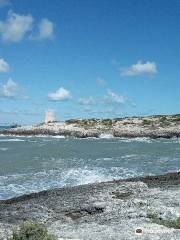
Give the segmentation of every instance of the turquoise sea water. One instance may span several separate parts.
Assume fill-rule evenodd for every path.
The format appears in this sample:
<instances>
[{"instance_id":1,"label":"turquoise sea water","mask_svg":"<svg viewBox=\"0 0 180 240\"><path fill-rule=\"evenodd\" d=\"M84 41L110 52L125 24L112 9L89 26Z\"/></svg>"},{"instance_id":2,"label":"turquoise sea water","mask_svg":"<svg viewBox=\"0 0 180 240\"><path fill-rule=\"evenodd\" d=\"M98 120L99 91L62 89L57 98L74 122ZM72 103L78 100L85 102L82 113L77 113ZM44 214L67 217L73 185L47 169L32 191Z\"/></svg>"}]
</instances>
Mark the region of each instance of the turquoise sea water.
<instances>
[{"instance_id":1,"label":"turquoise sea water","mask_svg":"<svg viewBox=\"0 0 180 240\"><path fill-rule=\"evenodd\" d=\"M27 193L56 187L71 186L90 183L130 177L149 174L153 175L176 171L180 170L180 139L163 139L153 140L141 138L133 139L107 138L93 139L76 139L52 137L8 137L0 136L0 199L5 199Z\"/></svg>"},{"instance_id":2,"label":"turquoise sea water","mask_svg":"<svg viewBox=\"0 0 180 240\"><path fill-rule=\"evenodd\" d=\"M7 129L11 127L9 126L5 125L7 126L0 126L0 130L5 129Z\"/></svg>"}]
</instances>

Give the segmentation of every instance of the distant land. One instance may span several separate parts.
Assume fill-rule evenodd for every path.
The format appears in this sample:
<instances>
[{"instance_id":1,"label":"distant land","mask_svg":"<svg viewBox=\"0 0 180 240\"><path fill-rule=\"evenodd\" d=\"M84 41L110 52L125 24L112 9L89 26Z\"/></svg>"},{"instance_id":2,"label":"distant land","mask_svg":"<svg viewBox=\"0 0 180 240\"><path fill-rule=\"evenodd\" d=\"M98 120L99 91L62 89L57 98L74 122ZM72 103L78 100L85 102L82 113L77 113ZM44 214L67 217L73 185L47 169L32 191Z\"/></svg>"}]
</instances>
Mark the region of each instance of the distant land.
<instances>
[{"instance_id":1,"label":"distant land","mask_svg":"<svg viewBox=\"0 0 180 240\"><path fill-rule=\"evenodd\" d=\"M47 123L42 123L34 125L27 126L15 127L7 129L0 130L0 134L11 135L16 135L23 136L36 135L34 136L43 135L59 136L70 137L85 138L90 137L108 137L122 137L133 138L140 137L161 138L165 138L180 137L180 114L176 114L174 115L160 115L141 117L128 117L124 118L104 119L72 119L61 122L56 121Z\"/></svg>"}]
</instances>

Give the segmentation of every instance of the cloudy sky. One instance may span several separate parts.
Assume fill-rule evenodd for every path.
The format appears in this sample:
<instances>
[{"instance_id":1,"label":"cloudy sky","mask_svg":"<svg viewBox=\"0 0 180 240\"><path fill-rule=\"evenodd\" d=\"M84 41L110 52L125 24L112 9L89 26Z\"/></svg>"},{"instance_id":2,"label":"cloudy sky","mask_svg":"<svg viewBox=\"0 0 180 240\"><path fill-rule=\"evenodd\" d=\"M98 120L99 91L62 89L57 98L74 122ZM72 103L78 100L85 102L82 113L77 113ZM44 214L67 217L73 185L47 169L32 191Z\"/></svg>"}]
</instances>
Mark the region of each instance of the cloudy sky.
<instances>
[{"instance_id":1,"label":"cloudy sky","mask_svg":"<svg viewBox=\"0 0 180 240\"><path fill-rule=\"evenodd\" d=\"M44 111L50 110L54 111L57 119L62 120L70 118L108 118L136 115L168 114L180 112L180 0L174 0L80 0L0 0L0 124L16 122L22 124L36 123L44 120Z\"/></svg>"}]
</instances>

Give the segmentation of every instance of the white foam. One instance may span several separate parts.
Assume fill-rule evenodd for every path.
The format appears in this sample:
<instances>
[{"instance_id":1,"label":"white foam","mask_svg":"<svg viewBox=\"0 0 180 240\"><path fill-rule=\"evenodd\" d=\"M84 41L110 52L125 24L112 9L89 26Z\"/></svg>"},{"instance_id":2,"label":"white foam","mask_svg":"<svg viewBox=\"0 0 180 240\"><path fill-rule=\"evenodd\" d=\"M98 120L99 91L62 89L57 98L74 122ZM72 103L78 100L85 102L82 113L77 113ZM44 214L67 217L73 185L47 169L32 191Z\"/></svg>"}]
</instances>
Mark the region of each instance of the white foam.
<instances>
[{"instance_id":1,"label":"white foam","mask_svg":"<svg viewBox=\"0 0 180 240\"><path fill-rule=\"evenodd\" d=\"M14 138L10 139L0 139L0 142L24 142L25 140L17 138Z\"/></svg>"},{"instance_id":2,"label":"white foam","mask_svg":"<svg viewBox=\"0 0 180 240\"><path fill-rule=\"evenodd\" d=\"M142 137L138 137L136 138L119 138L121 142L128 142L126 143L133 142L140 142L151 143L153 140L149 138Z\"/></svg>"},{"instance_id":3,"label":"white foam","mask_svg":"<svg viewBox=\"0 0 180 240\"><path fill-rule=\"evenodd\" d=\"M172 141L173 143L177 143L180 144L180 138L173 138ZM168 143L169 143L169 142L168 141Z\"/></svg>"},{"instance_id":4,"label":"white foam","mask_svg":"<svg viewBox=\"0 0 180 240\"><path fill-rule=\"evenodd\" d=\"M128 154L120 157L123 159L128 158L133 158L137 156L137 154Z\"/></svg>"},{"instance_id":5,"label":"white foam","mask_svg":"<svg viewBox=\"0 0 180 240\"><path fill-rule=\"evenodd\" d=\"M0 151L7 151L8 149L9 148L2 147L1 149L0 147Z\"/></svg>"},{"instance_id":6,"label":"white foam","mask_svg":"<svg viewBox=\"0 0 180 240\"><path fill-rule=\"evenodd\" d=\"M111 134L101 134L100 133L99 138L106 139L110 139L115 137Z\"/></svg>"},{"instance_id":7,"label":"white foam","mask_svg":"<svg viewBox=\"0 0 180 240\"><path fill-rule=\"evenodd\" d=\"M119 179L137 176L137 174L134 170L127 169L119 167L104 168L92 167L94 168L85 167L83 168L73 168L62 171L61 169L53 169L45 171L34 173L21 174L17 174L6 176L0 176L0 199L10 198L16 196L32 192L36 192L52 188L68 186L73 186L92 183L98 182L111 181L109 180Z\"/></svg>"},{"instance_id":8,"label":"white foam","mask_svg":"<svg viewBox=\"0 0 180 240\"><path fill-rule=\"evenodd\" d=\"M64 139L65 137L66 136L58 135L56 136L52 136L52 138L59 139Z\"/></svg>"}]
</instances>

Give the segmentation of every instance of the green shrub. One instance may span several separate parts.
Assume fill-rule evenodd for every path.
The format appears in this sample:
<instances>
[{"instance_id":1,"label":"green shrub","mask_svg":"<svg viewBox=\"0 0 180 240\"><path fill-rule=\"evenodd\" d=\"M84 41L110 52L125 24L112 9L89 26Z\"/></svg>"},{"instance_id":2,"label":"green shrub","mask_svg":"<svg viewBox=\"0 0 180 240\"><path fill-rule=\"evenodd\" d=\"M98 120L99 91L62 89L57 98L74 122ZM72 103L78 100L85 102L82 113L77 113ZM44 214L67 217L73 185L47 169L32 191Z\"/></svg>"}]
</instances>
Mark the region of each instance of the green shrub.
<instances>
[{"instance_id":1,"label":"green shrub","mask_svg":"<svg viewBox=\"0 0 180 240\"><path fill-rule=\"evenodd\" d=\"M102 124L107 126L111 126L113 121L112 119L103 119L102 122Z\"/></svg>"},{"instance_id":2,"label":"green shrub","mask_svg":"<svg viewBox=\"0 0 180 240\"><path fill-rule=\"evenodd\" d=\"M167 120L166 116L161 116L163 117L160 117L159 121L162 122L168 121Z\"/></svg>"},{"instance_id":3,"label":"green shrub","mask_svg":"<svg viewBox=\"0 0 180 240\"><path fill-rule=\"evenodd\" d=\"M24 223L20 228L19 230L14 230L11 238L9 239L12 240L57 240L57 239L54 235L48 234L47 228L44 225L35 223Z\"/></svg>"},{"instance_id":4,"label":"green shrub","mask_svg":"<svg viewBox=\"0 0 180 240\"><path fill-rule=\"evenodd\" d=\"M151 120L143 119L142 124L143 125L151 125L152 123L152 121Z\"/></svg>"},{"instance_id":5,"label":"green shrub","mask_svg":"<svg viewBox=\"0 0 180 240\"><path fill-rule=\"evenodd\" d=\"M152 223L153 223L165 226L169 228L180 229L180 217L179 217L176 219L172 220L162 219L163 218L156 216L158 215L152 214L148 214L148 217L151 219Z\"/></svg>"},{"instance_id":6,"label":"green shrub","mask_svg":"<svg viewBox=\"0 0 180 240\"><path fill-rule=\"evenodd\" d=\"M170 120L173 122L180 122L180 117L178 116L173 118Z\"/></svg>"}]
</instances>

